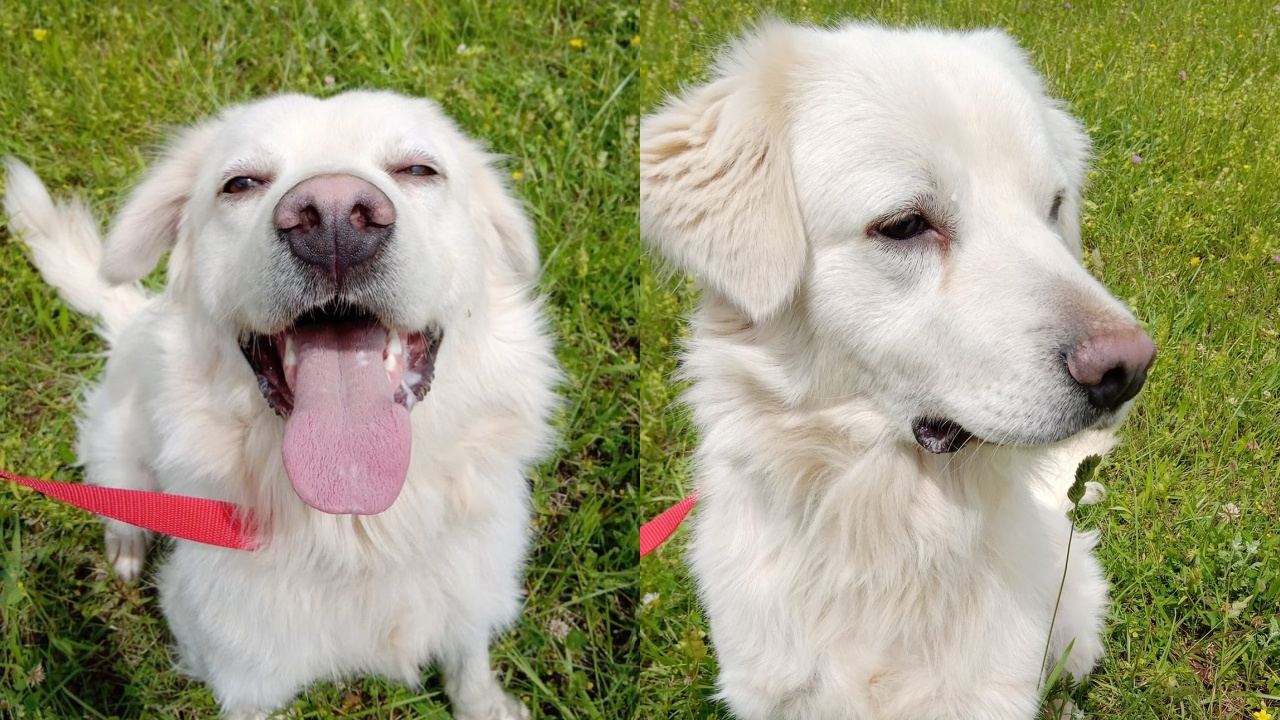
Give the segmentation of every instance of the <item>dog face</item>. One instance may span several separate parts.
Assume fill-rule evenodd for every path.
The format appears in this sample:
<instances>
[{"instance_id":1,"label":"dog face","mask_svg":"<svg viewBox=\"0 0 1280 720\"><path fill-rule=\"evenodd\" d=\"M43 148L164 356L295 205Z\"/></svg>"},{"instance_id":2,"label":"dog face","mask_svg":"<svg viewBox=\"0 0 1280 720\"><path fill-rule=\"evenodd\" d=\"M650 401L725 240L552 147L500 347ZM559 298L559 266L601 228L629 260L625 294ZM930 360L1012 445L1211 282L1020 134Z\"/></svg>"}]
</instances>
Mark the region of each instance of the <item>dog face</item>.
<instances>
[{"instance_id":1,"label":"dog face","mask_svg":"<svg viewBox=\"0 0 1280 720\"><path fill-rule=\"evenodd\" d=\"M237 326L268 334L288 325L303 312L337 299L369 309L388 327L419 330L457 312L483 284L480 252L469 213L470 164L461 157L462 137L425 102L401 106L400 98L352 93L327 100L281 96L226 115L196 177L186 219L192 226L194 281L203 305L215 316L229 317ZM311 223L351 232L317 233L314 242L297 241Z\"/></svg>"},{"instance_id":2,"label":"dog face","mask_svg":"<svg viewBox=\"0 0 1280 720\"><path fill-rule=\"evenodd\" d=\"M702 279L704 289L737 307L753 323L799 333L795 366L808 369L815 397L871 397L903 436L934 452L956 451L974 436L996 444L1033 445L1062 439L1091 426L1118 421L1142 385L1155 348L1133 318L1081 265L1078 217L1088 142L1077 123L1046 97L1023 52L1005 35L993 32L963 34L898 32L864 25L829 32L774 24L747 38L722 58L712 82L671 103L642 126L642 232L659 250Z\"/></svg>"},{"instance_id":3,"label":"dog face","mask_svg":"<svg viewBox=\"0 0 1280 720\"><path fill-rule=\"evenodd\" d=\"M293 487L311 506L333 513L377 513L396 498L409 464L409 411L430 389L436 353L450 327L483 310L487 273L505 274L519 281L533 281L537 266L536 246L522 213L502 188L485 155L430 103L388 93L352 92L324 100L289 94L237 107L181 136L133 194L108 238L102 273L112 282L132 281L149 271L169 247L169 293L184 312L195 313L236 340L268 404L285 419L283 457Z\"/></svg>"}]
</instances>

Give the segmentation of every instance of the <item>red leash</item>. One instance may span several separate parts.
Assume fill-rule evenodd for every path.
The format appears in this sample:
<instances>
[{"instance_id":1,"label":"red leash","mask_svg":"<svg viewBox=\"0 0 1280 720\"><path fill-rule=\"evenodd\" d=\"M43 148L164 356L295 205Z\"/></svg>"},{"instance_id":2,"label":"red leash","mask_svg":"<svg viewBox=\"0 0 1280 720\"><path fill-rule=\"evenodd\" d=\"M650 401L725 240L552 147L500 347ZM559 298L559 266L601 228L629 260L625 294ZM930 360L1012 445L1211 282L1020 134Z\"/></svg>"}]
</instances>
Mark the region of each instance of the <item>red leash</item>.
<instances>
[{"instance_id":1,"label":"red leash","mask_svg":"<svg viewBox=\"0 0 1280 720\"><path fill-rule=\"evenodd\" d=\"M0 470L0 477L81 509L159 533L197 542L233 549L252 550L256 548L251 524L241 519L236 506L228 502L163 493L40 480L22 477ZM697 491L640 528L640 557L646 556L668 539L683 521L699 497Z\"/></svg>"},{"instance_id":2,"label":"red leash","mask_svg":"<svg viewBox=\"0 0 1280 720\"><path fill-rule=\"evenodd\" d=\"M103 487L25 478L0 470L0 477L25 486L45 495L79 508L159 533L197 542L233 549L256 550L252 525L242 518L237 506L227 502L155 492Z\"/></svg>"},{"instance_id":3,"label":"red leash","mask_svg":"<svg viewBox=\"0 0 1280 720\"><path fill-rule=\"evenodd\" d=\"M688 514L697 500L699 492L695 492L642 526L640 530L640 557L646 556L668 539L680 525Z\"/></svg>"}]
</instances>

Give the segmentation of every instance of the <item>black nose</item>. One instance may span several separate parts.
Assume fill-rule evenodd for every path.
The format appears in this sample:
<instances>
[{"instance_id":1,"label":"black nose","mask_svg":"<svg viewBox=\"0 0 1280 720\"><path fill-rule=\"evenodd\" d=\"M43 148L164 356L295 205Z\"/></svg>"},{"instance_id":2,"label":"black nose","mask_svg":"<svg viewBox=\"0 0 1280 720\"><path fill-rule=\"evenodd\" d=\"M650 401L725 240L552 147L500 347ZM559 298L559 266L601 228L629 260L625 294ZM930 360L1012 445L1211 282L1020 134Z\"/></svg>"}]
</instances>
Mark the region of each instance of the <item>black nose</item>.
<instances>
[{"instance_id":1,"label":"black nose","mask_svg":"<svg viewBox=\"0 0 1280 720\"><path fill-rule=\"evenodd\" d=\"M1067 358L1068 370L1073 379L1086 390L1089 402L1093 407L1106 410L1114 410L1137 395L1145 383L1147 372L1156 357L1156 347L1147 334L1136 325L1119 331L1110 331L1086 338Z\"/></svg>"},{"instance_id":2,"label":"black nose","mask_svg":"<svg viewBox=\"0 0 1280 720\"><path fill-rule=\"evenodd\" d=\"M384 193L368 181L346 174L329 174L312 177L297 184L282 197L275 208L274 220L278 235L287 242L293 254L305 262L328 270L335 282L340 283L350 269L372 258L391 235L396 217L395 207Z\"/></svg>"}]
</instances>

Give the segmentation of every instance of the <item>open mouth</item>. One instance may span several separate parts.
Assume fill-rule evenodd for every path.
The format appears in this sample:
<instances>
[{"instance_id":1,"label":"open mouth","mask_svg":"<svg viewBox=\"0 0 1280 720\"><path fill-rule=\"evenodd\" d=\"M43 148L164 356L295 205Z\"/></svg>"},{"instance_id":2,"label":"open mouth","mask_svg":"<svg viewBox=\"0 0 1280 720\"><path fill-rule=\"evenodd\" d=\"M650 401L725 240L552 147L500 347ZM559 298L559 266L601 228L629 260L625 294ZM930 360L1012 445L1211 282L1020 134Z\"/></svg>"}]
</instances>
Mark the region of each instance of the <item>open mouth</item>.
<instances>
[{"instance_id":1,"label":"open mouth","mask_svg":"<svg viewBox=\"0 0 1280 720\"><path fill-rule=\"evenodd\" d=\"M442 333L436 327L416 332L390 331L369 312L361 308L331 301L325 305L312 309L295 320L291 327L272 335L252 334L239 344L255 374L261 391L271 407L279 416L288 419L293 411L300 349L305 352L317 339L336 339L344 335L357 342L351 348L360 355L354 358L359 367L377 360L384 368L388 384L393 388L395 400L409 409L428 393L433 375L435 359Z\"/></svg>"},{"instance_id":2,"label":"open mouth","mask_svg":"<svg viewBox=\"0 0 1280 720\"><path fill-rule=\"evenodd\" d=\"M950 420L935 418L919 418L913 424L913 433L916 440L919 445L930 452L938 454L953 453L961 449L973 438L972 434L956 423Z\"/></svg>"},{"instance_id":3,"label":"open mouth","mask_svg":"<svg viewBox=\"0 0 1280 720\"><path fill-rule=\"evenodd\" d=\"M408 411L429 392L442 333L436 327L410 333L388 328L365 309L332 301L297 318L291 327L273 335L251 334L240 346L270 407L286 421L282 451L286 472L298 496L311 507L333 514L374 514L384 511L396 500L407 474L411 439Z\"/></svg>"}]
</instances>

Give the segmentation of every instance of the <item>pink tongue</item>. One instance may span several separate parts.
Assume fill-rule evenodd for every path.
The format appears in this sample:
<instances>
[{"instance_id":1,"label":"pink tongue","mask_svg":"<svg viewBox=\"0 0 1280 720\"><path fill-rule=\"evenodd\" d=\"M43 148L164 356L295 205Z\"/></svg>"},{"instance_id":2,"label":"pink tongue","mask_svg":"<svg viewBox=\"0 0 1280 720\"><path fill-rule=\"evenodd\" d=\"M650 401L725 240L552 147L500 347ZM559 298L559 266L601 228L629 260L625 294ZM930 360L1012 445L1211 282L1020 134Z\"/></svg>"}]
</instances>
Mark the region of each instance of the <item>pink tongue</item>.
<instances>
[{"instance_id":1,"label":"pink tongue","mask_svg":"<svg viewBox=\"0 0 1280 720\"><path fill-rule=\"evenodd\" d=\"M331 514L375 514L384 511L396 500L407 474L411 441L408 410L394 401L394 393L384 367L383 352L387 340L386 329L378 325L344 323L300 328L295 335L298 374L293 384L294 408L286 422L282 452L287 475L298 496L311 507Z\"/></svg>"}]
</instances>

